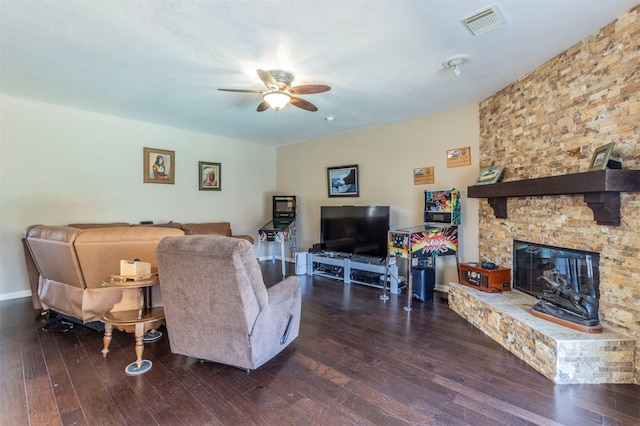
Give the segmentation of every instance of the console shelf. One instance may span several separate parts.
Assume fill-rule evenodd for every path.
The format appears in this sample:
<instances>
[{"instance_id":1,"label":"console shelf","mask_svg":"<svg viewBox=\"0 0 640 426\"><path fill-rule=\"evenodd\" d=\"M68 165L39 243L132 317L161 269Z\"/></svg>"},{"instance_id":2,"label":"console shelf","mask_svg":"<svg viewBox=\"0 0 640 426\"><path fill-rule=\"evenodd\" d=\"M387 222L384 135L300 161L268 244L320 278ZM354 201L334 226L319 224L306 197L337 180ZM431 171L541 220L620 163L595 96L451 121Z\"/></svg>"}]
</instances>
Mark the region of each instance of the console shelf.
<instances>
[{"instance_id":1,"label":"console shelf","mask_svg":"<svg viewBox=\"0 0 640 426\"><path fill-rule=\"evenodd\" d=\"M368 281L358 280L358 276L366 277L371 276L375 276L380 277L386 273L386 266L385 259L376 258L365 256L350 256L342 254L335 254L310 253L307 263L307 275L319 275L328 278L340 280L347 284L355 283L370 286L382 288L382 283L376 284L375 280ZM389 269L390 277L390 291L396 295L398 292L398 272L394 257L390 262ZM324 272L325 265L328 265L333 272Z\"/></svg>"},{"instance_id":2,"label":"console shelf","mask_svg":"<svg viewBox=\"0 0 640 426\"><path fill-rule=\"evenodd\" d=\"M507 182L501 182L493 184L468 186L468 198L486 198L493 209L496 218L507 219L507 198L514 197L561 195L583 195L584 200L594 213L594 218L598 224L616 226L620 225L620 192L640 192L640 170L605 169L603 170Z\"/></svg>"}]
</instances>

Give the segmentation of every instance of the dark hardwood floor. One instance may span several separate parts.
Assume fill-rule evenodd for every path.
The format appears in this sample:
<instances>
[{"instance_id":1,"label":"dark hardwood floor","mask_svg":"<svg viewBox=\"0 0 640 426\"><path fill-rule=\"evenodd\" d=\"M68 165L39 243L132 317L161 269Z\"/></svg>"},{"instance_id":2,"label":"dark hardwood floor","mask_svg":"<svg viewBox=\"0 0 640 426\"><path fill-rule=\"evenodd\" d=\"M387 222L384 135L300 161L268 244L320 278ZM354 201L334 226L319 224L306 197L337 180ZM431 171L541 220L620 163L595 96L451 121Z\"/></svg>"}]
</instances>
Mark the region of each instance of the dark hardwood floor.
<instances>
[{"instance_id":1,"label":"dark hardwood floor","mask_svg":"<svg viewBox=\"0 0 640 426\"><path fill-rule=\"evenodd\" d=\"M125 376L124 367L135 359L133 335L115 331L108 358L102 358L102 333L80 326L67 333L46 332L27 298L0 302L0 425L119 425L202 425L352 425L440 424L505 425L605 425L640 424L640 385L554 385L459 317L438 296L434 302L416 302L412 312L403 311L405 299L382 302L377 289L320 278L301 276L303 293L301 335L277 357L249 374L234 368L171 354L167 337L145 346L145 358L153 361L152 371L137 377ZM263 263L264 280L271 285L278 280L280 264Z\"/></svg>"}]
</instances>

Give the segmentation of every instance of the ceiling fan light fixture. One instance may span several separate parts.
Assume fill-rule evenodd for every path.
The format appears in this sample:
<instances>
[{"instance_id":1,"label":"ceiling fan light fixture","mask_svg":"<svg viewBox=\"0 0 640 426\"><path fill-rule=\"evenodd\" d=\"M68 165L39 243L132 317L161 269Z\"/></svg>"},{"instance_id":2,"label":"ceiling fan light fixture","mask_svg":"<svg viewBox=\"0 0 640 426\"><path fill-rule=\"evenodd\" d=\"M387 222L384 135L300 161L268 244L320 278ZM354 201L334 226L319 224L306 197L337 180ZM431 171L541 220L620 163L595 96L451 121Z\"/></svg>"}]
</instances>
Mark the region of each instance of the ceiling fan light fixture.
<instances>
[{"instance_id":1,"label":"ceiling fan light fixture","mask_svg":"<svg viewBox=\"0 0 640 426\"><path fill-rule=\"evenodd\" d=\"M268 103L270 107L277 111L278 111L287 105L291 101L291 97L288 93L281 91L271 91L263 94L263 100Z\"/></svg>"}]
</instances>

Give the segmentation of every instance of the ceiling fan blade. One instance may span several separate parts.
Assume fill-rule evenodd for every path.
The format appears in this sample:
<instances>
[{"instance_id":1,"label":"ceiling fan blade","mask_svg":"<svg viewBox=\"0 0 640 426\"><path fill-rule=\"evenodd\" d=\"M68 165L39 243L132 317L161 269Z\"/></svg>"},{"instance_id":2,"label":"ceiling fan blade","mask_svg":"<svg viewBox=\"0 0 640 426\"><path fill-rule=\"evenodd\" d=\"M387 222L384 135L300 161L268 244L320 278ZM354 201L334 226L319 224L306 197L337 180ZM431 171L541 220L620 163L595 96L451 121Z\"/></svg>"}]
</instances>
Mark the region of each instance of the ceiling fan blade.
<instances>
[{"instance_id":1,"label":"ceiling fan blade","mask_svg":"<svg viewBox=\"0 0 640 426\"><path fill-rule=\"evenodd\" d=\"M279 85L275 78L268 72L264 70L260 69L257 69L257 73L259 77L268 88L272 90L277 90L279 89Z\"/></svg>"},{"instance_id":2,"label":"ceiling fan blade","mask_svg":"<svg viewBox=\"0 0 640 426\"><path fill-rule=\"evenodd\" d=\"M332 89L331 87L326 85L320 85L312 84L310 85L303 85L292 87L288 90L294 94L313 94L326 92Z\"/></svg>"},{"instance_id":3,"label":"ceiling fan blade","mask_svg":"<svg viewBox=\"0 0 640 426\"><path fill-rule=\"evenodd\" d=\"M265 101L264 101L260 103L257 109L257 112L261 112L266 110L270 107L268 103Z\"/></svg>"},{"instance_id":4,"label":"ceiling fan blade","mask_svg":"<svg viewBox=\"0 0 640 426\"><path fill-rule=\"evenodd\" d=\"M317 111L317 107L311 103L303 99L295 97L292 96L291 99L290 103L293 105L305 110L314 112Z\"/></svg>"},{"instance_id":5,"label":"ceiling fan blade","mask_svg":"<svg viewBox=\"0 0 640 426\"><path fill-rule=\"evenodd\" d=\"M261 91L255 90L236 89L224 89L220 88L217 90L222 91L232 92L249 93L262 93Z\"/></svg>"}]
</instances>

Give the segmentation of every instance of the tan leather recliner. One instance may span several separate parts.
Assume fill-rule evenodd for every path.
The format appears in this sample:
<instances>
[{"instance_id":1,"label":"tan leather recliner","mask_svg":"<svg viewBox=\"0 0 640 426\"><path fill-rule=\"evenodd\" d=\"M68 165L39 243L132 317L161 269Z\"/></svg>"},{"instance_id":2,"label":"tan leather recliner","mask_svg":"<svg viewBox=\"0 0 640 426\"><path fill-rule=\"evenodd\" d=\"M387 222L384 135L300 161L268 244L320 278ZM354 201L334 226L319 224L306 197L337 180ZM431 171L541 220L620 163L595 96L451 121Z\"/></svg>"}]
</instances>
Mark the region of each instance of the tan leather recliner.
<instances>
[{"instance_id":1,"label":"tan leather recliner","mask_svg":"<svg viewBox=\"0 0 640 426\"><path fill-rule=\"evenodd\" d=\"M301 310L301 292L299 279L295 276L289 277L267 289L265 285L251 243L241 239L206 235L194 235L181 237L167 237L161 241L156 252L167 327L171 351L175 353L234 366L249 370L257 368L278 354L298 336Z\"/></svg>"}]
</instances>

